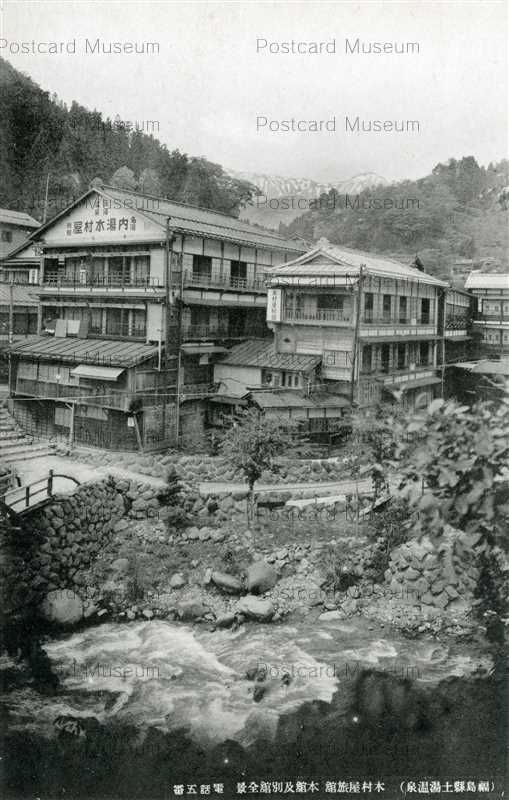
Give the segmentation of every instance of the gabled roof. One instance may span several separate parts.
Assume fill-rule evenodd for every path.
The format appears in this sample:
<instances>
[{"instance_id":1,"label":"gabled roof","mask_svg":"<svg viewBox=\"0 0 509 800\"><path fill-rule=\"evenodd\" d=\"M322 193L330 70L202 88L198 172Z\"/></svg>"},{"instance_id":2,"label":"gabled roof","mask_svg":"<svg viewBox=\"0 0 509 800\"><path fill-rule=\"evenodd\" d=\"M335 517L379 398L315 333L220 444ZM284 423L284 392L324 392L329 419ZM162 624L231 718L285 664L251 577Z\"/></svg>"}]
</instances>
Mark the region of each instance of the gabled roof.
<instances>
[{"instance_id":1,"label":"gabled roof","mask_svg":"<svg viewBox=\"0 0 509 800\"><path fill-rule=\"evenodd\" d=\"M483 273L474 271L469 274L464 285L466 289L505 289L509 290L509 273L504 274L496 273Z\"/></svg>"},{"instance_id":2,"label":"gabled roof","mask_svg":"<svg viewBox=\"0 0 509 800\"><path fill-rule=\"evenodd\" d=\"M89 196L94 193L115 203L121 203L124 208L129 209L149 219L165 231L167 218L170 217L171 228L174 232L220 239L228 239L248 246L274 248L288 251L295 254L304 252L302 246L292 240L286 240L275 232L257 228L228 214L167 199L104 185L91 188L37 231L33 236L37 237Z\"/></svg>"},{"instance_id":3,"label":"gabled roof","mask_svg":"<svg viewBox=\"0 0 509 800\"><path fill-rule=\"evenodd\" d=\"M300 355L289 353L276 353L275 344L270 340L262 339L243 342L233 347L225 357L217 363L233 366L252 366L293 371L309 371L319 364L321 360L320 356L306 355Z\"/></svg>"},{"instance_id":4,"label":"gabled roof","mask_svg":"<svg viewBox=\"0 0 509 800\"><path fill-rule=\"evenodd\" d=\"M0 208L0 222L27 228L40 228L40 223L28 214L24 212L15 211L13 210Z\"/></svg>"},{"instance_id":5,"label":"gabled roof","mask_svg":"<svg viewBox=\"0 0 509 800\"><path fill-rule=\"evenodd\" d=\"M22 266L24 262L31 262L35 266L39 266L40 258L34 251L34 243L30 239L26 239L7 254L0 262L0 268L5 265L12 266L16 266L19 260L19 266ZM24 256L20 256L24 250L30 251Z\"/></svg>"},{"instance_id":6,"label":"gabled roof","mask_svg":"<svg viewBox=\"0 0 509 800\"><path fill-rule=\"evenodd\" d=\"M267 270L267 276L273 277L276 285L278 278L309 278L314 279L322 277L338 278L358 278L362 266L364 274L368 274L391 278L413 280L442 287L447 287L447 283L415 268L382 256L341 247L327 243L319 242L317 247L290 262Z\"/></svg>"},{"instance_id":7,"label":"gabled roof","mask_svg":"<svg viewBox=\"0 0 509 800\"><path fill-rule=\"evenodd\" d=\"M20 358L39 359L113 366L132 367L149 359L158 353L158 347L141 343L133 343L119 340L97 339L83 339L68 337L43 336L28 341L24 341L11 347L10 352Z\"/></svg>"}]
</instances>

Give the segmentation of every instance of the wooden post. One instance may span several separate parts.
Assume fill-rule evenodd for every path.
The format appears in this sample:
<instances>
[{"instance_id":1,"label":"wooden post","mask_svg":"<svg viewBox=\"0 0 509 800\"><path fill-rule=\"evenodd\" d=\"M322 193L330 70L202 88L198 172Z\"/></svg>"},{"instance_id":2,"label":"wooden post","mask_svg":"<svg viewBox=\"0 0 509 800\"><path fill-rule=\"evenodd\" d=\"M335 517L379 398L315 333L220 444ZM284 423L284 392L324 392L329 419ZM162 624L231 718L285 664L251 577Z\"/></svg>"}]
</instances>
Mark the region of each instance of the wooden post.
<instances>
[{"instance_id":1,"label":"wooden post","mask_svg":"<svg viewBox=\"0 0 509 800\"><path fill-rule=\"evenodd\" d=\"M13 342L13 316L14 310L13 305L13 281L11 280L9 287L9 319L8 338L8 342L11 346Z\"/></svg>"},{"instance_id":2,"label":"wooden post","mask_svg":"<svg viewBox=\"0 0 509 800\"><path fill-rule=\"evenodd\" d=\"M143 452L143 443L142 441L140 432L136 413L133 413L133 418L136 436L138 445L140 452Z\"/></svg>"},{"instance_id":3,"label":"wooden post","mask_svg":"<svg viewBox=\"0 0 509 800\"><path fill-rule=\"evenodd\" d=\"M71 413L69 433L69 447L73 448L74 438L75 413L75 403L73 402L70 406Z\"/></svg>"},{"instance_id":4,"label":"wooden post","mask_svg":"<svg viewBox=\"0 0 509 800\"><path fill-rule=\"evenodd\" d=\"M359 336L360 320L362 304L362 285L364 277L363 266L361 266L359 270L356 316L354 334L352 357L351 384L350 398L352 407L353 406L355 395L355 384L357 359L358 340Z\"/></svg>"}]
</instances>

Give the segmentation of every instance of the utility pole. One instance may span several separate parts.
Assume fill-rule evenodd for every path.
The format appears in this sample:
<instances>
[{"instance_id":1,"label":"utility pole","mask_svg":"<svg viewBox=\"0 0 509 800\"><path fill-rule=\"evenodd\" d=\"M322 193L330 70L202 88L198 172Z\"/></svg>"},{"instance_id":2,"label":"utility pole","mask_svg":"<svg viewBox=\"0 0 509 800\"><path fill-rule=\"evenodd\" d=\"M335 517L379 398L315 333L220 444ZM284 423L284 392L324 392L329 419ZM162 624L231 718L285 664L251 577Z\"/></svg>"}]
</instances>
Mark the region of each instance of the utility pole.
<instances>
[{"instance_id":1,"label":"utility pole","mask_svg":"<svg viewBox=\"0 0 509 800\"><path fill-rule=\"evenodd\" d=\"M165 354L166 388L168 388L168 379L170 372L173 376L172 382L175 386L175 398L176 402L175 415L175 434L176 444L178 448L180 429L180 343L180 334L175 325L175 298L172 292L173 275L171 253L171 247L174 240L174 235L170 226L171 218L169 215L166 220L165 253L165 281L166 285L165 302L166 307L165 332ZM173 352L178 347L178 353L170 352L170 347Z\"/></svg>"},{"instance_id":2,"label":"utility pole","mask_svg":"<svg viewBox=\"0 0 509 800\"><path fill-rule=\"evenodd\" d=\"M13 306L14 305L13 300L13 281L11 280L9 287L9 318L8 339L8 343L10 347L13 342L13 315L14 311Z\"/></svg>"},{"instance_id":3,"label":"utility pole","mask_svg":"<svg viewBox=\"0 0 509 800\"><path fill-rule=\"evenodd\" d=\"M50 174L48 170L48 172L46 181L45 194L44 208L43 217L43 223L45 223L47 219L48 205L49 184Z\"/></svg>"},{"instance_id":4,"label":"utility pole","mask_svg":"<svg viewBox=\"0 0 509 800\"><path fill-rule=\"evenodd\" d=\"M362 306L362 287L364 276L363 265L361 265L359 271L358 285L356 309L356 314L354 334L352 357L351 384L350 398L352 407L353 406L355 395L355 385L357 361L357 351L359 346L358 341L359 337L360 321Z\"/></svg>"}]
</instances>

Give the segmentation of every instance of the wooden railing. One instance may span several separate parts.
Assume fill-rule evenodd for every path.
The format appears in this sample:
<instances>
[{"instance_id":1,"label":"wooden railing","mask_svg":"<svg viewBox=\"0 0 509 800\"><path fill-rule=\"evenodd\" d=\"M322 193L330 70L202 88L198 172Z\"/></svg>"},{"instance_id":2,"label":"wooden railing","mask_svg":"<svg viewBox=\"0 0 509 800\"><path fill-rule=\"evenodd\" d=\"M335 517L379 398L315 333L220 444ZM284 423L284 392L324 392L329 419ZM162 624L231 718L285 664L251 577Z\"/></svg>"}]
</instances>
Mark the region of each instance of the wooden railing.
<instances>
[{"instance_id":1,"label":"wooden railing","mask_svg":"<svg viewBox=\"0 0 509 800\"><path fill-rule=\"evenodd\" d=\"M204 273L186 271L184 274L183 283L184 286L191 286L217 288L225 290L240 291L248 291L267 292L266 280L265 277L257 277L251 278L245 277L237 277L229 275L223 275L212 272L211 273L203 272Z\"/></svg>"},{"instance_id":2,"label":"wooden railing","mask_svg":"<svg viewBox=\"0 0 509 800\"><path fill-rule=\"evenodd\" d=\"M37 506L49 499L53 498L53 492L54 480L58 478L72 481L74 484L79 485L80 481L69 475L57 474L50 470L48 476L33 482L11 490L5 493L2 499L3 503L15 513L20 514Z\"/></svg>"}]
</instances>

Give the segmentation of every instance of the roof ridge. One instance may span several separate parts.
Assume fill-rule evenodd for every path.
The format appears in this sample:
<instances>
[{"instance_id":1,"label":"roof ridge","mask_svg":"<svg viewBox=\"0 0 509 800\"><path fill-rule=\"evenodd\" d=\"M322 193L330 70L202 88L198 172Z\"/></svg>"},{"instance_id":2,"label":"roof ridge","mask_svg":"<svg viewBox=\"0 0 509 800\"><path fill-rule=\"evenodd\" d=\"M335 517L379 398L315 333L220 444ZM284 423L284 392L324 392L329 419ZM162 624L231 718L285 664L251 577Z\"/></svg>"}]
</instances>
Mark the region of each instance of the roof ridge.
<instances>
[{"instance_id":1,"label":"roof ridge","mask_svg":"<svg viewBox=\"0 0 509 800\"><path fill-rule=\"evenodd\" d=\"M166 202L170 202L188 208L193 208L226 217L235 220L240 221L239 218L231 214L214 209L180 201L168 197L164 197L161 195L155 195L149 194L135 190L124 189L120 187L115 187L109 184L101 184L101 188L106 189L111 189L115 191L120 191L128 194L132 194L153 199L161 200Z\"/></svg>"}]
</instances>

